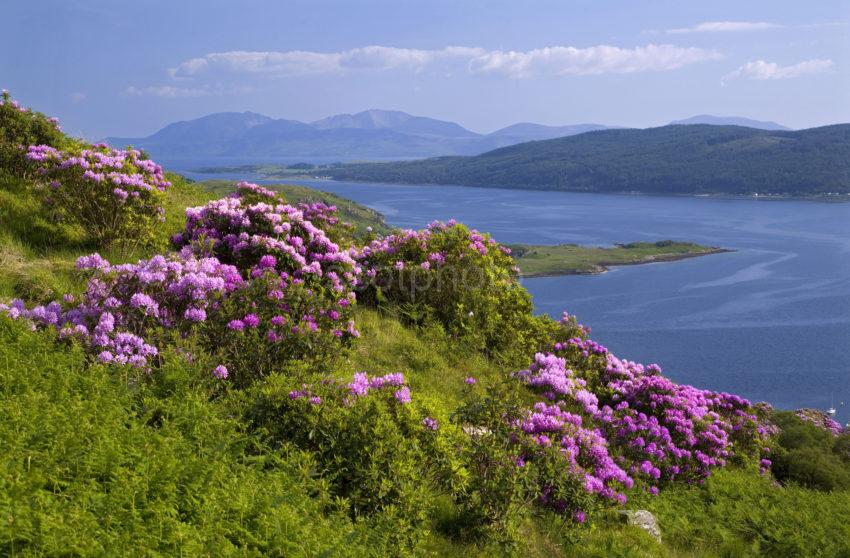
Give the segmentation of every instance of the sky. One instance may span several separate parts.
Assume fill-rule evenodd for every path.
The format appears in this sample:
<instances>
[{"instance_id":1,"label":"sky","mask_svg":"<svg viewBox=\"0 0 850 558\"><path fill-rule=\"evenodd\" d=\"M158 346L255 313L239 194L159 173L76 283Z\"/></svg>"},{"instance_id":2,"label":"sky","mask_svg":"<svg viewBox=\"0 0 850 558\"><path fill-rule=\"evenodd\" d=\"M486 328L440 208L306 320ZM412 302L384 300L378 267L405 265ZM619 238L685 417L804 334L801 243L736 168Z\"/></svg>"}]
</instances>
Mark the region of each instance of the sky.
<instances>
[{"instance_id":1,"label":"sky","mask_svg":"<svg viewBox=\"0 0 850 558\"><path fill-rule=\"evenodd\" d=\"M636 127L656 126L697 114L732 115L779 122L796 129L850 121L850 0L711 0L513 0L346 0L138 0L129 3L110 0L4 0L0 22L0 85L25 105L60 118L64 131L91 139L146 136L171 122L223 111L253 111L277 118L311 121L331 115L378 108L455 121L474 131L484 133L521 121L555 125L590 123Z\"/></svg>"}]
</instances>

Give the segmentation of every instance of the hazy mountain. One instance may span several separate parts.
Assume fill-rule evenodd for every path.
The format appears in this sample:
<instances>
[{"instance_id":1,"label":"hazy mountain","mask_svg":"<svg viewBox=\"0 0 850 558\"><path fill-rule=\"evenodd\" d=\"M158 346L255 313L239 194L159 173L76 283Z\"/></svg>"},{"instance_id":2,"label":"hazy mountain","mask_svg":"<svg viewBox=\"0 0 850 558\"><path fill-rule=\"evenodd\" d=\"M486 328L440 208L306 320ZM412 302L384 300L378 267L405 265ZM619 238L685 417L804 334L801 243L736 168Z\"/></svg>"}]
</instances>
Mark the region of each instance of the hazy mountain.
<instances>
[{"instance_id":1,"label":"hazy mountain","mask_svg":"<svg viewBox=\"0 0 850 558\"><path fill-rule=\"evenodd\" d=\"M152 135L141 138L107 138L108 143L118 146L132 145L145 149L155 158L167 160L201 158L287 158L356 160L361 159L407 159L459 155L475 155L525 142L567 137L612 128L592 123L561 126L549 126L533 123L518 123L487 134L478 134L452 122L411 115L400 111L369 110L353 114L341 114L308 123L293 120L275 119L256 113L218 113L192 120L172 123ZM767 130L785 130L779 124L732 117L718 117L704 115L674 122L674 124L729 124Z\"/></svg>"},{"instance_id":2,"label":"hazy mountain","mask_svg":"<svg viewBox=\"0 0 850 558\"><path fill-rule=\"evenodd\" d=\"M106 138L108 143L118 146L131 145L145 149L155 158L164 159L208 157L273 157L337 158L341 160L397 158L418 158L442 155L476 155L496 148L528 141L571 135L605 127L593 124L554 127L528 123L517 124L487 135L475 133L453 122L411 115L400 111L369 110L354 114L340 114L309 123L291 120L278 120L254 113L217 113L193 120L174 123L149 136L141 138Z\"/></svg>"},{"instance_id":3,"label":"hazy mountain","mask_svg":"<svg viewBox=\"0 0 850 558\"><path fill-rule=\"evenodd\" d=\"M491 137L503 137L514 138L524 141L529 141L551 139L579 134L590 131L608 129L608 126L597 124L581 124L561 126L549 126L532 123L518 123L498 130L488 135Z\"/></svg>"},{"instance_id":4,"label":"hazy mountain","mask_svg":"<svg viewBox=\"0 0 850 558\"><path fill-rule=\"evenodd\" d=\"M343 128L371 130L393 130L398 132L416 135L432 136L452 138L471 138L480 137L480 134L470 131L455 123L428 118L415 116L399 111L373 110L375 109L353 114L343 114L329 117L313 122L312 126L319 129L339 129Z\"/></svg>"},{"instance_id":5,"label":"hazy mountain","mask_svg":"<svg viewBox=\"0 0 850 558\"><path fill-rule=\"evenodd\" d=\"M334 178L374 182L455 184L459 185L602 192L641 192L665 194L748 194L755 193L805 195L850 192L850 123L796 131L772 131L736 126L700 125L676 125L647 129L609 129L556 139L524 143L469 157L441 157L416 161L346 165L326 172Z\"/></svg>"},{"instance_id":6,"label":"hazy mountain","mask_svg":"<svg viewBox=\"0 0 850 558\"><path fill-rule=\"evenodd\" d=\"M730 125L741 126L765 130L777 131L780 130L790 130L790 129L775 122L769 121L762 121L741 117L724 117L709 115L697 115L686 119L669 122L672 125L687 125L696 124L719 125Z\"/></svg>"}]
</instances>

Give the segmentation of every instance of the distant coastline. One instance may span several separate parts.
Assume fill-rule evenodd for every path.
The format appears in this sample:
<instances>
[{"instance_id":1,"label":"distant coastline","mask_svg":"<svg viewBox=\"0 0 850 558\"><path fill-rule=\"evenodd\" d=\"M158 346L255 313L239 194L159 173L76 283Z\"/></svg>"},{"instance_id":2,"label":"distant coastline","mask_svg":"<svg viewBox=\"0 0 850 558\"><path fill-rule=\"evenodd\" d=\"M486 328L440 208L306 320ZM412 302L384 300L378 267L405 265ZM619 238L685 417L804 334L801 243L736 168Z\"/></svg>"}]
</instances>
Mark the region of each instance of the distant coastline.
<instances>
[{"instance_id":1,"label":"distant coastline","mask_svg":"<svg viewBox=\"0 0 850 558\"><path fill-rule=\"evenodd\" d=\"M603 247L583 246L574 244L546 245L530 245L516 244L510 246L523 278L570 275L591 275L604 273L614 266L668 262L731 251L724 248L670 240L654 242L639 242Z\"/></svg>"},{"instance_id":2,"label":"distant coastline","mask_svg":"<svg viewBox=\"0 0 850 558\"><path fill-rule=\"evenodd\" d=\"M330 169L334 166L318 166L309 174L302 169L290 168L284 165L259 164L224 167L203 167L193 168L186 171L194 174L215 175L246 173L254 175L245 179L269 181L280 180L343 182L367 184L381 184L393 186L457 186L469 188L489 188L534 191L548 191L584 194L599 194L625 196L675 197L764 201L802 201L843 203L850 202L850 193L796 194L785 193L755 192L748 194L718 193L665 193L630 190L616 191L599 191L583 189L568 189L552 187L519 187L494 184L481 185L467 184L446 184L411 182L388 182L332 177L321 172Z\"/></svg>"}]
</instances>

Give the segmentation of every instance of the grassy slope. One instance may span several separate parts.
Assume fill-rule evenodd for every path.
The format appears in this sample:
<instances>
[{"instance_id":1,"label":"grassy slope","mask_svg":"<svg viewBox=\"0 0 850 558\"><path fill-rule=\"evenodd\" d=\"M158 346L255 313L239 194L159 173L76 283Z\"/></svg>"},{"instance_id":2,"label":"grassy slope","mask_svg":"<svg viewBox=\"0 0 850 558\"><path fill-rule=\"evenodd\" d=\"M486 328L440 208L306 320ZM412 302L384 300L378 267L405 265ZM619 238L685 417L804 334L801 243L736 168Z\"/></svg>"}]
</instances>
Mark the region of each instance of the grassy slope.
<instances>
[{"instance_id":1,"label":"grassy slope","mask_svg":"<svg viewBox=\"0 0 850 558\"><path fill-rule=\"evenodd\" d=\"M572 244L564 244L552 246L516 245L511 246L517 263L525 277L572 274L600 273L607 270L607 266L628 265L677 260L722 252L720 248L703 246L698 244L686 242L660 241L655 243L646 242L622 244L611 247L591 247Z\"/></svg>"},{"instance_id":2,"label":"grassy slope","mask_svg":"<svg viewBox=\"0 0 850 558\"><path fill-rule=\"evenodd\" d=\"M5 449L0 460L0 548L8 554L29 544L49 552L73 549L82 555L123 548L136 552L236 554L233 544L254 540L253 552L310 555L323 547L335 555L364 555L366 534L344 517L321 511L324 492L291 461L264 450L257 456L257 441L243 432L236 417L245 400L238 391L213 399L206 368L172 359L150 379L130 382L114 369L84 365L83 354L54 345L50 334L28 332L23 326L0 317L0 441ZM676 487L631 505L652 510L659 518L665 544L659 545L639 529L622 524L616 516L598 518L577 542L566 541L556 525L536 521L526 526L526 546L518 550L524 556L740 556L760 553L780 556L842 556L850 552L850 494L775 487L771 480L738 470L716 474L704 487ZM437 330L414 331L375 311L360 309L356 317L364 337L338 371L342 377L363 369L378 373L402 370L408 375L416 396L442 401L447 410L464 388L463 377L475 374L483 384L497 377L498 366L455 345ZM493 557L496 549L457 544L433 530L429 539L430 556Z\"/></svg>"}]
</instances>

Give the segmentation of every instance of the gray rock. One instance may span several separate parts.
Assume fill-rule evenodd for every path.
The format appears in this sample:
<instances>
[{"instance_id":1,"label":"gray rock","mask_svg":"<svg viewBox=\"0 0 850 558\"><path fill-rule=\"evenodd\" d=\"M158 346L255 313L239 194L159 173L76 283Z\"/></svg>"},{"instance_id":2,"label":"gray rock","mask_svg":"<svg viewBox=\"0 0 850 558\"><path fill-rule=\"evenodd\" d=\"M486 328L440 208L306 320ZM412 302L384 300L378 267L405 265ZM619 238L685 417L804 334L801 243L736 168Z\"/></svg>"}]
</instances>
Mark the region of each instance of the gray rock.
<instances>
[{"instance_id":1,"label":"gray rock","mask_svg":"<svg viewBox=\"0 0 850 558\"><path fill-rule=\"evenodd\" d=\"M620 510L618 513L628 524L636 526L646 531L660 543L661 541L661 531L655 516L650 512L646 510Z\"/></svg>"}]
</instances>

